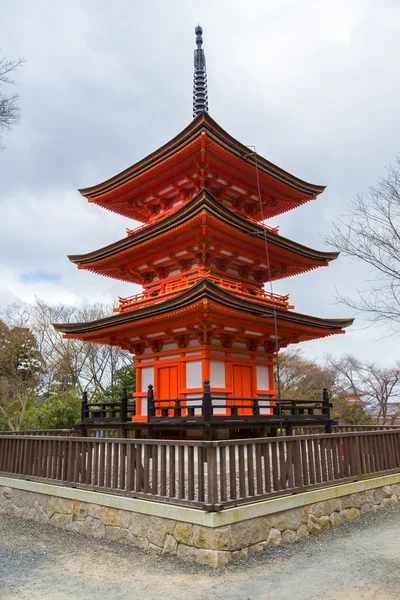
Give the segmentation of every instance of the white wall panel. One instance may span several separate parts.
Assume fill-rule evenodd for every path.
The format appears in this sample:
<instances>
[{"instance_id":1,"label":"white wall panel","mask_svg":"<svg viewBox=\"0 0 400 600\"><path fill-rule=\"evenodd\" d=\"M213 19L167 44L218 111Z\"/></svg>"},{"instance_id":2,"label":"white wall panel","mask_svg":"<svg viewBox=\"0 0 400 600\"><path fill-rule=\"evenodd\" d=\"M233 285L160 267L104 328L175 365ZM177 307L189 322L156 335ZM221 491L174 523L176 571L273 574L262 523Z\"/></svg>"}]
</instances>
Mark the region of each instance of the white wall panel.
<instances>
[{"instance_id":1,"label":"white wall panel","mask_svg":"<svg viewBox=\"0 0 400 600\"><path fill-rule=\"evenodd\" d=\"M162 350L165 351L171 350L175 350L175 352L178 348L176 344L174 343L169 343L171 344L166 344L164 345Z\"/></svg>"},{"instance_id":2,"label":"white wall panel","mask_svg":"<svg viewBox=\"0 0 400 600\"><path fill-rule=\"evenodd\" d=\"M273 410L271 407L270 402L271 404L271 400L268 396L258 394L257 396L259 400L260 414L261 415L269 415L273 414Z\"/></svg>"},{"instance_id":3,"label":"white wall panel","mask_svg":"<svg viewBox=\"0 0 400 600\"><path fill-rule=\"evenodd\" d=\"M195 347L200 345L198 341L195 339L193 339L189 341L188 346L189 347Z\"/></svg>"},{"instance_id":4,"label":"white wall panel","mask_svg":"<svg viewBox=\"0 0 400 600\"><path fill-rule=\"evenodd\" d=\"M269 385L268 368L267 366L259 365L258 364L256 368L257 374L257 389L260 390L267 390L269 389Z\"/></svg>"},{"instance_id":5,"label":"white wall panel","mask_svg":"<svg viewBox=\"0 0 400 600\"><path fill-rule=\"evenodd\" d=\"M223 361L210 360L210 383L211 387L225 388L225 365Z\"/></svg>"},{"instance_id":6,"label":"white wall panel","mask_svg":"<svg viewBox=\"0 0 400 600\"><path fill-rule=\"evenodd\" d=\"M142 392L148 392L148 385L154 385L154 367L147 367L142 369ZM144 417L148 414L147 407L147 397L141 397L141 412Z\"/></svg>"},{"instance_id":7,"label":"white wall panel","mask_svg":"<svg viewBox=\"0 0 400 600\"><path fill-rule=\"evenodd\" d=\"M213 400L212 405L213 403L213 414L216 415L224 415L226 412L225 403L226 405L225 394L221 393L218 393L218 397L222 399L217 399ZM218 408L219 405L225 407L223 408ZM219 386L217 387L221 387L223 386Z\"/></svg>"},{"instance_id":8,"label":"white wall panel","mask_svg":"<svg viewBox=\"0 0 400 600\"><path fill-rule=\"evenodd\" d=\"M198 394L187 394L186 397L186 405L189 406L197 405L197 406L202 403L201 394L197 393ZM195 411L195 415L201 415L202 411L201 408L196 408Z\"/></svg>"},{"instance_id":9,"label":"white wall panel","mask_svg":"<svg viewBox=\"0 0 400 600\"><path fill-rule=\"evenodd\" d=\"M141 369L142 375L142 389L139 391L146 392L147 392L148 386L150 384L154 385L154 367L146 367Z\"/></svg>"},{"instance_id":10,"label":"white wall panel","mask_svg":"<svg viewBox=\"0 0 400 600\"><path fill-rule=\"evenodd\" d=\"M186 361L186 388L202 388L202 365L200 360L196 360L194 361Z\"/></svg>"}]
</instances>

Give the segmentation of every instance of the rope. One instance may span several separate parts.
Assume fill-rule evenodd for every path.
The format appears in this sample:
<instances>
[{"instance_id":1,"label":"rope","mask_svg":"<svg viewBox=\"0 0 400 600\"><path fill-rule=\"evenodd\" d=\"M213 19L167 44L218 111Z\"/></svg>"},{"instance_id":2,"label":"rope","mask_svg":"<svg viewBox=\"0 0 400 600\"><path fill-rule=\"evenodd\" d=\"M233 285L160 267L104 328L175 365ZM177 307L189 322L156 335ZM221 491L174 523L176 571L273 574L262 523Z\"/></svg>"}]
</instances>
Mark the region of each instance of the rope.
<instances>
[{"instance_id":1,"label":"rope","mask_svg":"<svg viewBox=\"0 0 400 600\"><path fill-rule=\"evenodd\" d=\"M281 395L280 369L278 352L279 354L278 332L276 308L274 304L272 305L273 313L274 330L275 340L276 366L277 390L278 394L277 397L278 403L279 425L281 432L282 430L282 418ZM245 159L251 155L254 156L256 175L258 195L260 207L261 219L264 223L264 213L261 198L261 190L259 177L259 173L256 150L255 146L247 146L253 150L250 155L246 155ZM271 272L267 235L267 230L264 228L263 234L265 246L267 268L269 280L270 291L273 296L273 286Z\"/></svg>"}]
</instances>

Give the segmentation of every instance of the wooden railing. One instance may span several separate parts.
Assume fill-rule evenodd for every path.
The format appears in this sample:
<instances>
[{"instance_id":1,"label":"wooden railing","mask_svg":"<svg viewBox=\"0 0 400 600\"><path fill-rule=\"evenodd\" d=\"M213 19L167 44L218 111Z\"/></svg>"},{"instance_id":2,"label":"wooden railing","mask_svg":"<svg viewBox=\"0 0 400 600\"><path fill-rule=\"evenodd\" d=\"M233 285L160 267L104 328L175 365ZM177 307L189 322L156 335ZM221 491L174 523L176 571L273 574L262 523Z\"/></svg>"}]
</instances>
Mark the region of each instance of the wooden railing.
<instances>
[{"instance_id":1,"label":"wooden railing","mask_svg":"<svg viewBox=\"0 0 400 600\"><path fill-rule=\"evenodd\" d=\"M400 430L381 431L211 442L60 437L8 435L0 435L0 474L129 496L143 498L196 507L211 511L268 498L293 494L313 489L400 471Z\"/></svg>"},{"instance_id":2,"label":"wooden railing","mask_svg":"<svg viewBox=\"0 0 400 600\"><path fill-rule=\"evenodd\" d=\"M187 279L180 279L174 282L168 283L157 291L144 291L126 298L119 297L119 307L114 309L115 312L123 312L131 310L139 305L144 306L157 302L161 299L164 300L180 291L190 288L194 284L198 283L201 279L206 278L224 289L229 290L240 296L283 309L293 308L289 303L289 295L283 295L275 294L253 286L240 283L223 277L218 277L208 273L206 274L189 276Z\"/></svg>"},{"instance_id":3,"label":"wooden railing","mask_svg":"<svg viewBox=\"0 0 400 600\"><path fill-rule=\"evenodd\" d=\"M265 420L274 418L278 420L282 418L287 422L291 420L295 421L320 420L325 422L330 420L330 408L329 395L325 387L320 400L284 399L280 400L264 398L242 398L211 395L209 379L204 381L203 395L196 398L155 399L152 385L148 386L147 402L148 406L148 419L149 423L169 422L178 424L196 420L200 423L213 423L233 421L265 422Z\"/></svg>"},{"instance_id":4,"label":"wooden railing","mask_svg":"<svg viewBox=\"0 0 400 600\"><path fill-rule=\"evenodd\" d=\"M128 402L128 396L127 391L124 387L121 391L120 400L118 401L109 400L105 401L97 401L89 402L87 392L83 392L82 396L81 417L81 421L83 424L102 423L106 422L125 423L130 419L131 419L135 412L135 402Z\"/></svg>"},{"instance_id":5,"label":"wooden railing","mask_svg":"<svg viewBox=\"0 0 400 600\"><path fill-rule=\"evenodd\" d=\"M400 430L400 425L376 425L378 424L365 425L332 424L331 429L331 433L361 432L362 431L368 432L375 431ZM324 433L324 425L296 425L292 427L293 435L314 435Z\"/></svg>"}]
</instances>

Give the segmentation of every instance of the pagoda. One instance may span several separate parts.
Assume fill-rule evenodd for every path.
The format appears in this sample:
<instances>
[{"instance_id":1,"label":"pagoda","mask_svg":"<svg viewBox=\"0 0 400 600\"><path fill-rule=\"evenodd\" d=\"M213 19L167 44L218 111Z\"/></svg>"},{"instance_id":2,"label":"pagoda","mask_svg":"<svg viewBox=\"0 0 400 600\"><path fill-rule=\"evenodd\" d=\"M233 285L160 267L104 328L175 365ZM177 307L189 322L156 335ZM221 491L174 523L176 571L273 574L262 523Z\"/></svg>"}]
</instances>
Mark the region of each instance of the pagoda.
<instances>
[{"instance_id":1,"label":"pagoda","mask_svg":"<svg viewBox=\"0 0 400 600\"><path fill-rule=\"evenodd\" d=\"M317 198L324 188L301 180L273 164L235 139L220 127L208 113L207 78L201 26L196 31L193 112L193 120L181 133L147 157L106 181L79 191L88 201L140 223L136 229L128 229L125 237L103 248L69 258L78 268L123 281L143 285L140 293L119 300L119 306L111 317L91 322L54 325L67 338L118 346L132 353L136 375L135 412L131 423L138 429L148 423L150 412L148 396L150 386L153 415L179 400L179 415L199 416L198 398L203 392L203 381L209 381L210 393L219 399L214 402L213 415L231 415L237 398L242 399L235 414L244 421L254 414L256 401L258 415L270 416L277 393L274 374L277 351L286 346L343 332L353 320L320 318L294 312L288 297L268 292L264 286L276 280L297 275L328 264L338 257L337 253L314 250L282 236L277 229L264 224L266 220ZM167 408L162 413L166 420L176 418L176 410Z\"/></svg>"}]
</instances>

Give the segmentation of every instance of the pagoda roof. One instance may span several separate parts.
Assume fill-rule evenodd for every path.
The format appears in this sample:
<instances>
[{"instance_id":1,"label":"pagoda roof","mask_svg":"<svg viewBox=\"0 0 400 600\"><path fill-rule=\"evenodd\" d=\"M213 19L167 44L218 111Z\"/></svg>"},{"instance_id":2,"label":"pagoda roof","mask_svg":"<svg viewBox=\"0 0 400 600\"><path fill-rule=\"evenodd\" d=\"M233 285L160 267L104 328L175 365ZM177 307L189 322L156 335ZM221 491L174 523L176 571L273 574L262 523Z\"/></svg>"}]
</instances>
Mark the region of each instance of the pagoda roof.
<instances>
[{"instance_id":1,"label":"pagoda roof","mask_svg":"<svg viewBox=\"0 0 400 600\"><path fill-rule=\"evenodd\" d=\"M258 202L256 168L258 172L262 200L266 202L262 212L265 219L296 207L314 198L323 191L326 187L306 182L292 175L256 153L249 151L248 147L231 136L206 112L202 112L187 127L171 140L149 155L123 171L99 184L78 190L84 197L112 211L143 222L149 220L149 214L146 215L146 196L153 191L156 183L172 183L180 189L190 193L194 181L190 180L180 188L176 179L188 171L190 166L205 167L213 162L217 172L225 172L229 176L246 182L254 199ZM160 189L160 195L165 191Z\"/></svg>"},{"instance_id":2,"label":"pagoda roof","mask_svg":"<svg viewBox=\"0 0 400 600\"><path fill-rule=\"evenodd\" d=\"M157 320L166 320L172 313L174 320L186 309L193 309L200 304L208 314L213 303L234 313L240 313L244 318L250 317L258 322L265 329L269 323L273 327L274 317L274 309L270 306L237 297L206 279L204 279L197 284L172 299L167 300L129 312L116 314L107 318L85 323L75 323L53 324L56 330L64 333L66 337L74 337L100 343L108 343L112 340L124 339L134 330L141 325L148 327L149 322ZM354 319L329 319L316 317L285 310L275 309L275 313L278 326L278 338L282 327L286 330L294 329L302 334L302 340L328 336L337 333L343 333L343 329L352 325Z\"/></svg>"},{"instance_id":3,"label":"pagoda roof","mask_svg":"<svg viewBox=\"0 0 400 600\"><path fill-rule=\"evenodd\" d=\"M277 251L283 251L286 257L295 255L303 260L300 264L288 264L288 270L282 275L277 274L273 279L294 275L328 263L337 258L339 253L315 250L284 237L266 228L262 225L241 216L222 204L204 189L190 200L168 216L150 225L138 229L128 236L107 246L85 254L68 256L70 260L81 268L131 282L133 277L125 275L115 266L111 265L112 259L117 257L122 261L127 261L130 257L135 258L140 247L146 243L146 249L151 241L170 232L175 232L205 210L220 221L244 235L251 237L251 245L258 239L260 248L265 253L264 243L271 245Z\"/></svg>"}]
</instances>

